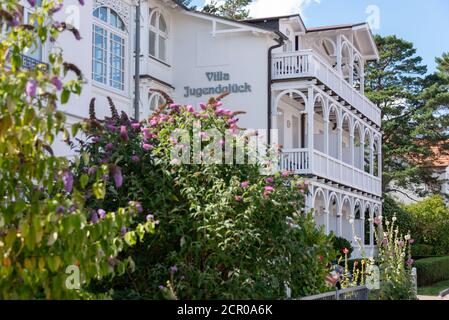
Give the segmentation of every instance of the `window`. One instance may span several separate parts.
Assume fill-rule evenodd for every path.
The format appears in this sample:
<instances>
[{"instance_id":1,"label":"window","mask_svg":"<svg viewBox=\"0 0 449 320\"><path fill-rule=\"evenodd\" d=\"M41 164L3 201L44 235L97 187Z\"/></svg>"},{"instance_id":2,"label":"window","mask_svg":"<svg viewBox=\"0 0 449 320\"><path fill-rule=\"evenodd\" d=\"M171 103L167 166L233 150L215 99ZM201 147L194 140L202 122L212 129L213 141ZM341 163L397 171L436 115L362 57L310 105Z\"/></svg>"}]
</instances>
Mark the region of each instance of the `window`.
<instances>
[{"instance_id":1,"label":"window","mask_svg":"<svg viewBox=\"0 0 449 320\"><path fill-rule=\"evenodd\" d=\"M156 92L150 92L148 95L148 104L140 113L140 119L144 119L146 118L160 106L165 104L167 102L164 98L160 93Z\"/></svg>"},{"instance_id":2,"label":"window","mask_svg":"<svg viewBox=\"0 0 449 320\"><path fill-rule=\"evenodd\" d=\"M149 43L149 55L164 62L168 61L167 60L167 45L168 33L167 24L165 19L162 14L158 11L150 9L150 20Z\"/></svg>"},{"instance_id":3,"label":"window","mask_svg":"<svg viewBox=\"0 0 449 320\"><path fill-rule=\"evenodd\" d=\"M92 79L97 82L104 84L121 91L125 91L125 62L126 30L124 22L114 10L106 7L99 7L94 11L93 16L97 19L94 19L93 32L92 73Z\"/></svg>"}]
</instances>

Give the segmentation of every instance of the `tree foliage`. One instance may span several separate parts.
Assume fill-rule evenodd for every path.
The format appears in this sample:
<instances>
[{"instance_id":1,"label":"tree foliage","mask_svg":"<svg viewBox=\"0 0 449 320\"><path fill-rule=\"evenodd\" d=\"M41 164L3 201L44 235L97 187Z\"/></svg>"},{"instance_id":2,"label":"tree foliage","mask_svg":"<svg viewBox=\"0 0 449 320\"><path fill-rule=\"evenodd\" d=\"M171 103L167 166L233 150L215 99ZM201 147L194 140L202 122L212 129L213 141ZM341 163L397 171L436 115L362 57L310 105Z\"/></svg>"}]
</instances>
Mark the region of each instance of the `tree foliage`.
<instances>
[{"instance_id":1,"label":"tree foliage","mask_svg":"<svg viewBox=\"0 0 449 320\"><path fill-rule=\"evenodd\" d=\"M383 148L383 192L399 191L395 186L408 189L412 189L420 194L424 194L428 190L434 191L439 190L441 182L432 174L430 163L436 156L431 146L439 146L448 139L447 127L448 123L448 103L444 103L448 93L447 88L440 85L447 79L444 75L447 70L447 56L441 59L441 66L438 73L428 77L424 77L428 69L422 63L422 58L416 55L416 50L411 43L393 36L382 37L376 35L375 40L380 52L380 59L369 64L367 70L367 96L382 110Z\"/></svg>"},{"instance_id":2,"label":"tree foliage","mask_svg":"<svg viewBox=\"0 0 449 320\"><path fill-rule=\"evenodd\" d=\"M226 0L221 4L214 0L210 3L205 5L202 10L204 12L214 14L228 18L236 20L241 20L249 18L249 11L247 8L249 4L251 4L252 0Z\"/></svg>"},{"instance_id":3,"label":"tree foliage","mask_svg":"<svg viewBox=\"0 0 449 320\"><path fill-rule=\"evenodd\" d=\"M201 106L201 111L195 111L192 106L167 105L156 111L147 122L138 123L116 115L104 121L94 120L99 125L89 126L88 135L98 137L95 142L82 145L81 152L88 152L91 156L91 163L77 175L98 165L106 158L121 167L125 178L123 188L117 189L111 186L106 198L111 210L129 200L139 201L148 219L157 221L159 225L156 235L128 252L134 257L137 271L120 278L98 283L96 288L114 288L116 298L242 299L285 298L285 283L290 286L295 296L317 293L324 289L324 279L326 272L326 263L332 259L332 245L328 236L321 230L316 229L312 217L301 215L307 185L288 173L260 176L260 164L244 164L198 163L192 160L199 153L187 151L192 164L181 163L172 157L172 152L179 149L190 150L190 140L182 140L201 136L203 150L216 146L219 141L213 140L210 132L218 132L222 138L228 130L236 130L237 116L228 110L222 109L220 101L212 99L209 103ZM177 137L176 132L180 127L190 133L186 136ZM116 145L116 141L122 140L125 131L128 143ZM203 160L208 158L208 153L204 151ZM94 198L91 206L97 207Z\"/></svg>"},{"instance_id":4,"label":"tree foliage","mask_svg":"<svg viewBox=\"0 0 449 320\"><path fill-rule=\"evenodd\" d=\"M23 22L18 2L14 0L0 0L0 23L2 38L0 45L0 299L62 299L83 297L82 290L92 279L124 272L129 261L124 255L120 261L117 256L129 243L126 238L142 237L145 231L151 231L154 226L150 223L141 224L138 231L123 232L123 228L132 226L136 210L136 205L127 205L123 208L117 207L115 212L93 211L85 208L85 194L92 194L100 203L104 196L108 182L101 178L110 173L108 165L100 165L90 188L86 188L85 182L75 186L67 159L54 155L51 145L58 138L70 139L70 133L65 125L65 115L57 109L57 104L67 102L71 94L81 94L82 73L75 66L65 61L61 51L53 50L48 57L49 65L41 64L30 70L22 64L24 52L29 48L37 48L39 43L55 42L61 32L69 31L79 40L79 32L63 23L55 20L53 15L63 7L57 2L44 0L39 7L35 7L28 25ZM84 161L89 162L89 155L83 154ZM76 134L77 126L71 131ZM33 7L35 2L28 1Z\"/></svg>"}]
</instances>

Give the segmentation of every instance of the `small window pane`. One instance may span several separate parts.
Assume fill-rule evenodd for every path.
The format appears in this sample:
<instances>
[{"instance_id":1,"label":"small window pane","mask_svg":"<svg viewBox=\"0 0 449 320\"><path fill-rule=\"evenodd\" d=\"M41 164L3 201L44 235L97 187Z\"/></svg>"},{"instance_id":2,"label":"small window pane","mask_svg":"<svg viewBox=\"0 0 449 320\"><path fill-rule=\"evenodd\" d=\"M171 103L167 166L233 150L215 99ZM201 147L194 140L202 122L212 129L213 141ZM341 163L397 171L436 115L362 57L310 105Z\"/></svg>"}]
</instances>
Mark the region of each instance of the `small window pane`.
<instances>
[{"instance_id":1,"label":"small window pane","mask_svg":"<svg viewBox=\"0 0 449 320\"><path fill-rule=\"evenodd\" d=\"M166 59L166 39L161 36L159 36L159 59L165 61Z\"/></svg>"},{"instance_id":2,"label":"small window pane","mask_svg":"<svg viewBox=\"0 0 449 320\"><path fill-rule=\"evenodd\" d=\"M161 14L160 17L160 23L159 28L162 32L166 33L167 31L167 26L164 18Z\"/></svg>"},{"instance_id":3,"label":"small window pane","mask_svg":"<svg viewBox=\"0 0 449 320\"><path fill-rule=\"evenodd\" d=\"M150 24L151 26L156 27L157 13L155 13L151 15Z\"/></svg>"},{"instance_id":4,"label":"small window pane","mask_svg":"<svg viewBox=\"0 0 449 320\"><path fill-rule=\"evenodd\" d=\"M152 31L150 31L149 42L149 54L153 56L156 56L156 33Z\"/></svg>"},{"instance_id":5,"label":"small window pane","mask_svg":"<svg viewBox=\"0 0 449 320\"><path fill-rule=\"evenodd\" d=\"M108 9L105 7L99 7L101 8L97 8L94 12L94 17L98 18L103 21L107 22L108 20Z\"/></svg>"}]
</instances>

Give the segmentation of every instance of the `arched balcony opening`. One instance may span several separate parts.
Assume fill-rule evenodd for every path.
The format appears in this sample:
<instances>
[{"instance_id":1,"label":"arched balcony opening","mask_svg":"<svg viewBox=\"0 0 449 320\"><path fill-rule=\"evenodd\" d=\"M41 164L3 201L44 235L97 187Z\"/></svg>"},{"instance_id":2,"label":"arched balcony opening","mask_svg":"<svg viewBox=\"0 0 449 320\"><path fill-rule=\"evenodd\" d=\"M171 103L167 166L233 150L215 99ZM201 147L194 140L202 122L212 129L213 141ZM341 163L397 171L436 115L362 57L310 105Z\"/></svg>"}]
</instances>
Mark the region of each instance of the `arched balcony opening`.
<instances>
[{"instance_id":1,"label":"arched balcony opening","mask_svg":"<svg viewBox=\"0 0 449 320\"><path fill-rule=\"evenodd\" d=\"M329 232L333 232L337 237L340 233L339 222L339 203L337 195L334 193L330 196L329 205L328 203L329 213Z\"/></svg>"},{"instance_id":2,"label":"arched balcony opening","mask_svg":"<svg viewBox=\"0 0 449 320\"><path fill-rule=\"evenodd\" d=\"M372 141L371 134L369 130L365 130L364 149L364 171L367 173L371 173L371 168L373 160L372 157Z\"/></svg>"},{"instance_id":3,"label":"arched balcony opening","mask_svg":"<svg viewBox=\"0 0 449 320\"><path fill-rule=\"evenodd\" d=\"M350 224L350 220L352 216L351 203L350 199L346 196L343 200L341 214L342 212L341 231L341 237L342 237L350 241L352 240L352 225Z\"/></svg>"},{"instance_id":4,"label":"arched balcony opening","mask_svg":"<svg viewBox=\"0 0 449 320\"><path fill-rule=\"evenodd\" d=\"M352 73L353 73L352 69L352 64L351 51L348 44L343 42L341 52L341 71L342 75L346 81L350 83L352 80Z\"/></svg>"},{"instance_id":5,"label":"arched balcony opening","mask_svg":"<svg viewBox=\"0 0 449 320\"><path fill-rule=\"evenodd\" d=\"M325 109L326 109L324 100L320 96L315 100L314 107L314 145L315 149L323 153L326 153L325 146Z\"/></svg>"},{"instance_id":6,"label":"arched balcony opening","mask_svg":"<svg viewBox=\"0 0 449 320\"><path fill-rule=\"evenodd\" d=\"M363 154L364 150L362 141L362 134L361 125L358 123L356 123L354 129L354 135L353 140L354 138L354 156L353 163L355 167L361 170L363 170Z\"/></svg>"},{"instance_id":7,"label":"arched balcony opening","mask_svg":"<svg viewBox=\"0 0 449 320\"><path fill-rule=\"evenodd\" d=\"M381 143L380 142L380 138L377 136L376 136L373 143L373 173L376 177L380 177L381 168L380 167L380 161L381 151L380 147Z\"/></svg>"},{"instance_id":8,"label":"arched balcony opening","mask_svg":"<svg viewBox=\"0 0 449 320\"><path fill-rule=\"evenodd\" d=\"M306 97L302 92L294 90L287 91L280 94L277 100L276 117L276 127L278 131L278 144L281 145L284 150L289 149L300 149L307 148L307 123L306 102Z\"/></svg>"},{"instance_id":9,"label":"arched balcony opening","mask_svg":"<svg viewBox=\"0 0 449 320\"><path fill-rule=\"evenodd\" d=\"M343 116L342 125L342 160L347 164L352 165L352 142L353 142L351 138L351 120L349 115L345 113Z\"/></svg>"},{"instance_id":10,"label":"arched balcony opening","mask_svg":"<svg viewBox=\"0 0 449 320\"><path fill-rule=\"evenodd\" d=\"M364 230L364 226L362 216L362 207L359 200L356 200L354 207L354 229L355 233L354 236L361 238L363 237ZM351 239L352 241L355 239Z\"/></svg>"},{"instance_id":11,"label":"arched balcony opening","mask_svg":"<svg viewBox=\"0 0 449 320\"><path fill-rule=\"evenodd\" d=\"M354 59L353 68L353 86L357 91L362 92L362 88L363 88L362 82L364 82L364 73L363 62L360 56L359 55L355 55Z\"/></svg>"},{"instance_id":12,"label":"arched balcony opening","mask_svg":"<svg viewBox=\"0 0 449 320\"><path fill-rule=\"evenodd\" d=\"M380 234L375 235L375 233L379 231L378 228L379 227L373 224L373 244L376 245L378 244L378 240L380 236ZM379 206L375 205L373 209L373 220L375 217L379 217L381 214Z\"/></svg>"},{"instance_id":13,"label":"arched balcony opening","mask_svg":"<svg viewBox=\"0 0 449 320\"><path fill-rule=\"evenodd\" d=\"M337 107L335 105L331 105L329 112L328 121L328 155L335 158L335 159L339 159L339 118Z\"/></svg>"},{"instance_id":14,"label":"arched balcony opening","mask_svg":"<svg viewBox=\"0 0 449 320\"><path fill-rule=\"evenodd\" d=\"M326 224L326 200L324 192L322 189L318 189L315 193L314 200L314 218L315 222L318 227L324 226L325 228Z\"/></svg>"},{"instance_id":15,"label":"arched balcony opening","mask_svg":"<svg viewBox=\"0 0 449 320\"><path fill-rule=\"evenodd\" d=\"M366 205L364 215L364 244L367 245L372 245L372 241L373 235L372 237L373 227L373 221L371 215L371 209L370 205Z\"/></svg>"}]
</instances>

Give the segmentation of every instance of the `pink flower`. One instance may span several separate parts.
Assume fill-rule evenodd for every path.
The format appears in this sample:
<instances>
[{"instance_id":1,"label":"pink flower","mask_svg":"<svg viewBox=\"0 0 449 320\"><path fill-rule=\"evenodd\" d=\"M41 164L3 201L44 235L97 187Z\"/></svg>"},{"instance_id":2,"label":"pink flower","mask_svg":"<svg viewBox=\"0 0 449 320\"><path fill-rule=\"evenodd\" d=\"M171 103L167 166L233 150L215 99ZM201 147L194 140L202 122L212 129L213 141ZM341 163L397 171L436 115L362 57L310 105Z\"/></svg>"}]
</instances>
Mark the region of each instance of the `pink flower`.
<instances>
[{"instance_id":1,"label":"pink flower","mask_svg":"<svg viewBox=\"0 0 449 320\"><path fill-rule=\"evenodd\" d=\"M265 179L265 182L271 184L275 181L274 180L272 177L268 177L270 178Z\"/></svg>"},{"instance_id":2,"label":"pink flower","mask_svg":"<svg viewBox=\"0 0 449 320\"><path fill-rule=\"evenodd\" d=\"M97 212L99 217L101 218L99 219L104 219L106 217L106 213L105 210L101 209L100 208Z\"/></svg>"},{"instance_id":3,"label":"pink flower","mask_svg":"<svg viewBox=\"0 0 449 320\"><path fill-rule=\"evenodd\" d=\"M201 138L207 138L208 136L209 135L205 132L200 132L199 135Z\"/></svg>"},{"instance_id":4,"label":"pink flower","mask_svg":"<svg viewBox=\"0 0 449 320\"><path fill-rule=\"evenodd\" d=\"M249 183L250 182L246 181L241 183L241 187L245 189L249 186Z\"/></svg>"},{"instance_id":5,"label":"pink flower","mask_svg":"<svg viewBox=\"0 0 449 320\"><path fill-rule=\"evenodd\" d=\"M209 115L207 114L203 114L202 117L204 119L209 119Z\"/></svg>"},{"instance_id":6,"label":"pink flower","mask_svg":"<svg viewBox=\"0 0 449 320\"><path fill-rule=\"evenodd\" d=\"M345 253L345 255L349 253L349 252L348 248L344 248L342 251L344 255Z\"/></svg>"},{"instance_id":7,"label":"pink flower","mask_svg":"<svg viewBox=\"0 0 449 320\"><path fill-rule=\"evenodd\" d=\"M151 144L144 143L142 146L143 149L147 151L151 150L153 147Z\"/></svg>"},{"instance_id":8,"label":"pink flower","mask_svg":"<svg viewBox=\"0 0 449 320\"><path fill-rule=\"evenodd\" d=\"M220 101L217 101L215 104L216 107L220 107L224 104Z\"/></svg>"},{"instance_id":9,"label":"pink flower","mask_svg":"<svg viewBox=\"0 0 449 320\"><path fill-rule=\"evenodd\" d=\"M131 124L132 128L136 130L140 129L141 126L139 122L135 122Z\"/></svg>"},{"instance_id":10,"label":"pink flower","mask_svg":"<svg viewBox=\"0 0 449 320\"><path fill-rule=\"evenodd\" d=\"M207 105L203 103L200 103L200 107L202 110L206 110L207 109Z\"/></svg>"},{"instance_id":11,"label":"pink flower","mask_svg":"<svg viewBox=\"0 0 449 320\"><path fill-rule=\"evenodd\" d=\"M187 105L186 110L188 111L186 112L193 113L194 113L194 109L192 105Z\"/></svg>"},{"instance_id":12,"label":"pink flower","mask_svg":"<svg viewBox=\"0 0 449 320\"><path fill-rule=\"evenodd\" d=\"M111 151L114 147L115 146L111 143L108 143L105 147L105 148L107 151Z\"/></svg>"},{"instance_id":13,"label":"pink flower","mask_svg":"<svg viewBox=\"0 0 449 320\"><path fill-rule=\"evenodd\" d=\"M265 186L264 188L265 192L270 192L274 191L274 188L271 186Z\"/></svg>"},{"instance_id":14,"label":"pink flower","mask_svg":"<svg viewBox=\"0 0 449 320\"><path fill-rule=\"evenodd\" d=\"M120 129L120 136L123 141L128 142L129 139L127 130L126 126L121 126Z\"/></svg>"},{"instance_id":15,"label":"pink flower","mask_svg":"<svg viewBox=\"0 0 449 320\"><path fill-rule=\"evenodd\" d=\"M61 80L57 76L53 76L51 79L51 83L55 86L58 91L62 90L63 84Z\"/></svg>"},{"instance_id":16,"label":"pink flower","mask_svg":"<svg viewBox=\"0 0 449 320\"><path fill-rule=\"evenodd\" d=\"M224 114L224 110L220 108L219 108L215 111L216 115L220 115Z\"/></svg>"},{"instance_id":17,"label":"pink flower","mask_svg":"<svg viewBox=\"0 0 449 320\"><path fill-rule=\"evenodd\" d=\"M243 197L241 196L235 196L235 201L237 202L241 202L243 199Z\"/></svg>"},{"instance_id":18,"label":"pink flower","mask_svg":"<svg viewBox=\"0 0 449 320\"><path fill-rule=\"evenodd\" d=\"M412 244L416 241L414 239L410 239L409 242L409 244Z\"/></svg>"},{"instance_id":19,"label":"pink flower","mask_svg":"<svg viewBox=\"0 0 449 320\"><path fill-rule=\"evenodd\" d=\"M131 160L135 163L139 163L140 162L140 158L136 155L133 155L131 158Z\"/></svg>"},{"instance_id":20,"label":"pink flower","mask_svg":"<svg viewBox=\"0 0 449 320\"><path fill-rule=\"evenodd\" d=\"M407 266L411 267L413 265L414 261L413 259L409 258L406 263L407 263Z\"/></svg>"},{"instance_id":21,"label":"pink flower","mask_svg":"<svg viewBox=\"0 0 449 320\"><path fill-rule=\"evenodd\" d=\"M155 117L151 119L149 123L150 123L151 126L157 126L158 124L159 123L157 118Z\"/></svg>"},{"instance_id":22,"label":"pink flower","mask_svg":"<svg viewBox=\"0 0 449 320\"><path fill-rule=\"evenodd\" d=\"M403 247L404 245L404 241L400 240L402 241L398 241L398 243L397 243L399 247Z\"/></svg>"},{"instance_id":23,"label":"pink flower","mask_svg":"<svg viewBox=\"0 0 449 320\"><path fill-rule=\"evenodd\" d=\"M377 215L374 219L374 223L377 225L381 225L382 221L382 219L378 216Z\"/></svg>"},{"instance_id":24,"label":"pink flower","mask_svg":"<svg viewBox=\"0 0 449 320\"><path fill-rule=\"evenodd\" d=\"M285 172L282 172L282 177L284 177L284 178L289 176L291 174L287 171L283 171Z\"/></svg>"},{"instance_id":25,"label":"pink flower","mask_svg":"<svg viewBox=\"0 0 449 320\"><path fill-rule=\"evenodd\" d=\"M30 97L34 97L36 96L37 86L37 81L33 79L31 80L29 80L26 85L26 90L25 88L26 94Z\"/></svg>"}]
</instances>

